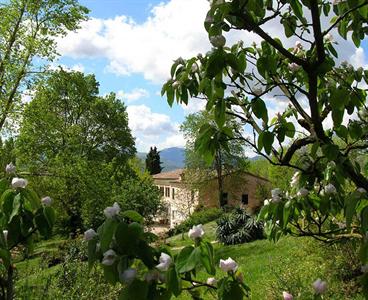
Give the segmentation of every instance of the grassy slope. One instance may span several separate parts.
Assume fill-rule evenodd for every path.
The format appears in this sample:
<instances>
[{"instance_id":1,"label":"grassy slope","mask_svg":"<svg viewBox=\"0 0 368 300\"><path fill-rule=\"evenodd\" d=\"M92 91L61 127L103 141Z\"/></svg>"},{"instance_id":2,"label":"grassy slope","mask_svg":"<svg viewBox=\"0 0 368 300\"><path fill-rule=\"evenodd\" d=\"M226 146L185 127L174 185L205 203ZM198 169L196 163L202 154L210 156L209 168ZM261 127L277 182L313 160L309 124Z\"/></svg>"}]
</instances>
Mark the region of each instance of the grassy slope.
<instances>
[{"instance_id":1,"label":"grassy slope","mask_svg":"<svg viewBox=\"0 0 368 300\"><path fill-rule=\"evenodd\" d=\"M246 244L231 246L223 246L219 244L214 244L216 255L216 261L218 262L220 258L225 258L231 257L236 260L244 274L245 281L252 290L252 299L281 299L280 293L284 290L292 292L295 296L301 293L305 296L296 299L312 299L312 290L311 283L318 278L329 281L329 294L326 299L364 299L359 296L350 297L343 293L346 289L331 271L333 260L326 259L328 255L329 251L324 245L310 238L303 238L283 237L279 242L274 243L267 240L261 240ZM175 248L191 244L191 242L186 235L183 241L182 236L178 235L168 239L169 245ZM205 225L206 236L209 240L213 241L215 237L215 223L212 222ZM199 274L202 280L206 279L208 275L204 271ZM188 295L179 297L179 299L191 299ZM222 275L221 270L217 269L218 274ZM209 296L204 299L213 299Z\"/></svg>"},{"instance_id":2,"label":"grassy slope","mask_svg":"<svg viewBox=\"0 0 368 300\"><path fill-rule=\"evenodd\" d=\"M252 299L282 299L280 294L284 289L296 295L300 292L305 296L294 299L312 299L311 293L312 291L311 284L317 277L329 281L329 293L325 299L364 299L358 296L352 297L343 294L347 286L342 286L335 276L337 274L329 271L334 261L326 259L329 252L324 246L312 239L287 237L282 239L277 243L273 243L266 240L257 241L247 244L232 246L225 246L215 243L216 259L231 257L237 261L244 276L245 281L252 290ZM19 279L17 287L25 286L29 287L37 286L59 270L60 265L50 268L41 268L42 261L41 252L48 251L55 251L60 241L51 241L38 244L35 257L27 262L18 262L17 267L21 274L28 274ZM178 253L181 247L192 243L185 233L183 240L181 235L175 236L167 240L174 253ZM206 238L212 242L215 238L215 222L205 224ZM200 280L206 280L208 275L201 270L198 275ZM187 294L183 293L178 299L193 299ZM221 270L217 269L217 277L221 277ZM207 295L203 299L214 299ZM95 299L104 299L97 296Z\"/></svg>"}]
</instances>

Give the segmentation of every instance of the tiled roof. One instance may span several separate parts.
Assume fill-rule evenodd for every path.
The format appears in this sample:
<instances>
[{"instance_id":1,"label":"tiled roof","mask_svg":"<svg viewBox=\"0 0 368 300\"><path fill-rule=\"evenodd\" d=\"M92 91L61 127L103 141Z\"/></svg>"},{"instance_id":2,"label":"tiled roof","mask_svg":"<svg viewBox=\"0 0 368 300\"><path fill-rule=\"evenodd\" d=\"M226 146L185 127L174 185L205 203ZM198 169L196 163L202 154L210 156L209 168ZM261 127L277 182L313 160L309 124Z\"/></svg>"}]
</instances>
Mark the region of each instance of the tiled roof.
<instances>
[{"instance_id":1,"label":"tiled roof","mask_svg":"<svg viewBox=\"0 0 368 300\"><path fill-rule=\"evenodd\" d=\"M169 172L165 172L153 175L152 177L155 179L166 179L175 180L179 180L184 171L184 169L177 169Z\"/></svg>"}]
</instances>

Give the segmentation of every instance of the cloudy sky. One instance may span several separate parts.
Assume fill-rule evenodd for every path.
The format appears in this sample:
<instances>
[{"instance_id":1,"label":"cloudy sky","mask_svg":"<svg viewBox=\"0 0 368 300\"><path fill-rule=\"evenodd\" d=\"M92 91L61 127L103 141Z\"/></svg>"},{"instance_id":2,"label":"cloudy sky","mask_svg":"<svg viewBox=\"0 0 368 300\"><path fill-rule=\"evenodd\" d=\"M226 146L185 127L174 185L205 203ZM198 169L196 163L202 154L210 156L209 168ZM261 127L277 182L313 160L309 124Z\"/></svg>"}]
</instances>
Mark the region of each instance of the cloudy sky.
<instances>
[{"instance_id":1,"label":"cloudy sky","mask_svg":"<svg viewBox=\"0 0 368 300\"><path fill-rule=\"evenodd\" d=\"M78 32L72 33L58 42L59 52L61 56L57 64L88 73L94 73L100 83L100 94L114 92L125 102L129 116L129 123L136 140L138 151L147 151L151 145L155 145L160 149L175 146L184 146L184 140L179 131L179 127L187 114L200 110L204 106L199 100L191 102L189 106L174 105L171 109L167 104L166 100L160 97L161 86L169 76L170 67L174 59L180 57L190 57L210 49L203 23L209 5L207 0L81 0L80 2L91 10L90 19L82 24L82 28ZM364 48L368 50L368 43L363 44L362 48L355 50L351 43L336 39L340 44L339 49L341 60L348 60L355 66L367 64ZM241 31L227 36L228 43L242 39L246 43L250 43L255 39L253 35ZM265 30L273 36L278 36L281 31L279 24L272 24ZM286 103L270 102L273 113L285 107ZM291 47L295 41L289 41L290 45L285 45Z\"/></svg>"}]
</instances>

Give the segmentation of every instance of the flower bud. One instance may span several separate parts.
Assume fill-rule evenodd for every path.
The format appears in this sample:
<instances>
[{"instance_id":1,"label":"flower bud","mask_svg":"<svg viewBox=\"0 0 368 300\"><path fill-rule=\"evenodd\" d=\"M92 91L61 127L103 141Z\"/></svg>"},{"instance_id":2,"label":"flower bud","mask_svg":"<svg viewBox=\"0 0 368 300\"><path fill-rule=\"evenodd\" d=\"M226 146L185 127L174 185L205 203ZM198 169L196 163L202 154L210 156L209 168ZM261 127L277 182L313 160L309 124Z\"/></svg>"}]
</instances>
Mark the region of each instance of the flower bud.
<instances>
[{"instance_id":1,"label":"flower bud","mask_svg":"<svg viewBox=\"0 0 368 300\"><path fill-rule=\"evenodd\" d=\"M325 35L324 38L325 42L326 42L330 43L334 41L334 39L332 34L329 33Z\"/></svg>"},{"instance_id":2,"label":"flower bud","mask_svg":"<svg viewBox=\"0 0 368 300\"><path fill-rule=\"evenodd\" d=\"M194 73L198 71L198 65L195 63L193 63L191 67L191 71Z\"/></svg>"},{"instance_id":3,"label":"flower bud","mask_svg":"<svg viewBox=\"0 0 368 300\"><path fill-rule=\"evenodd\" d=\"M16 168L12 163L8 163L10 164L7 164L5 170L7 174L14 174L16 172Z\"/></svg>"},{"instance_id":4,"label":"flower bud","mask_svg":"<svg viewBox=\"0 0 368 300\"><path fill-rule=\"evenodd\" d=\"M334 185L330 184L329 184L325 186L324 191L326 195L330 195L338 193L337 192L337 191Z\"/></svg>"},{"instance_id":5,"label":"flower bud","mask_svg":"<svg viewBox=\"0 0 368 300\"><path fill-rule=\"evenodd\" d=\"M167 254L163 252L162 252L160 256L159 261L160 262L156 267L158 270L163 271L167 271L172 263L172 258Z\"/></svg>"},{"instance_id":6,"label":"flower bud","mask_svg":"<svg viewBox=\"0 0 368 300\"><path fill-rule=\"evenodd\" d=\"M180 85L181 84L177 81L175 81L172 85L173 88L178 88Z\"/></svg>"},{"instance_id":7,"label":"flower bud","mask_svg":"<svg viewBox=\"0 0 368 300\"><path fill-rule=\"evenodd\" d=\"M321 280L322 279L317 279L313 284L313 286L315 293L319 295L325 293L327 289L327 284L326 282Z\"/></svg>"},{"instance_id":8,"label":"flower bud","mask_svg":"<svg viewBox=\"0 0 368 300\"><path fill-rule=\"evenodd\" d=\"M41 200L41 203L45 206L50 206L52 204L52 200L49 196L45 196L47 197L43 197Z\"/></svg>"},{"instance_id":9,"label":"flower bud","mask_svg":"<svg viewBox=\"0 0 368 300\"><path fill-rule=\"evenodd\" d=\"M217 284L217 280L215 278L211 277L207 279L206 283L209 285L213 285L213 286Z\"/></svg>"},{"instance_id":10,"label":"flower bud","mask_svg":"<svg viewBox=\"0 0 368 300\"><path fill-rule=\"evenodd\" d=\"M306 188L302 188L298 191L297 196L302 197L306 197L309 193L309 192Z\"/></svg>"},{"instance_id":11,"label":"flower bud","mask_svg":"<svg viewBox=\"0 0 368 300\"><path fill-rule=\"evenodd\" d=\"M112 207L109 207L105 208L104 213L107 218L111 218L119 214L121 209L120 208L120 207L117 202L115 202Z\"/></svg>"},{"instance_id":12,"label":"flower bud","mask_svg":"<svg viewBox=\"0 0 368 300\"><path fill-rule=\"evenodd\" d=\"M194 240L198 238L202 238L203 234L204 236L204 231L202 225L203 224L198 224L200 225L195 225L190 229L188 233L188 237Z\"/></svg>"},{"instance_id":13,"label":"flower bud","mask_svg":"<svg viewBox=\"0 0 368 300\"><path fill-rule=\"evenodd\" d=\"M25 188L27 186L28 182L26 179L20 178L13 178L12 181L12 188L16 189L17 188Z\"/></svg>"},{"instance_id":14,"label":"flower bud","mask_svg":"<svg viewBox=\"0 0 368 300\"><path fill-rule=\"evenodd\" d=\"M226 40L224 36L222 35L217 35L215 36L211 36L210 39L211 44L215 47L221 47L225 46L226 42Z\"/></svg>"},{"instance_id":15,"label":"flower bud","mask_svg":"<svg viewBox=\"0 0 368 300\"><path fill-rule=\"evenodd\" d=\"M224 260L220 259L220 262L219 267L220 267L222 271L227 272L233 272L233 273L237 270L238 266L236 262L231 258L229 257L228 259Z\"/></svg>"},{"instance_id":16,"label":"flower bud","mask_svg":"<svg viewBox=\"0 0 368 300\"><path fill-rule=\"evenodd\" d=\"M93 239L96 235L97 237L97 233L92 229L88 229L88 230L84 232L84 237L85 241L89 241Z\"/></svg>"},{"instance_id":17,"label":"flower bud","mask_svg":"<svg viewBox=\"0 0 368 300\"><path fill-rule=\"evenodd\" d=\"M114 250L110 249L103 254L103 258L102 263L104 265L109 266L113 265L116 259L116 254Z\"/></svg>"},{"instance_id":18,"label":"flower bud","mask_svg":"<svg viewBox=\"0 0 368 300\"><path fill-rule=\"evenodd\" d=\"M283 299L286 300L293 300L293 296L289 293L285 291L283 293Z\"/></svg>"},{"instance_id":19,"label":"flower bud","mask_svg":"<svg viewBox=\"0 0 368 300\"><path fill-rule=\"evenodd\" d=\"M300 68L300 66L298 64L294 63L290 63L289 62L288 67L291 72L295 72L299 70Z\"/></svg>"},{"instance_id":20,"label":"flower bud","mask_svg":"<svg viewBox=\"0 0 368 300\"><path fill-rule=\"evenodd\" d=\"M137 270L132 268L128 268L121 274L119 276L121 280L122 281L127 284L129 284L133 282L136 277L137 273Z\"/></svg>"}]
</instances>

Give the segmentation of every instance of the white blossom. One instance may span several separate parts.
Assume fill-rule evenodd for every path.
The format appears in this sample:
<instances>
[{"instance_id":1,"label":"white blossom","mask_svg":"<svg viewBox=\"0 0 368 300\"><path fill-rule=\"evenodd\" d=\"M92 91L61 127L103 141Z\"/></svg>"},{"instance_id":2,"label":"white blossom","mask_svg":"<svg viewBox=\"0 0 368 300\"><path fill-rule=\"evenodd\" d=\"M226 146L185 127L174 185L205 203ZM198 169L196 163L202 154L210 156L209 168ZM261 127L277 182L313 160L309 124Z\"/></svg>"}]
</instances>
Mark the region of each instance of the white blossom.
<instances>
[{"instance_id":1,"label":"white blossom","mask_svg":"<svg viewBox=\"0 0 368 300\"><path fill-rule=\"evenodd\" d=\"M272 198L272 202L277 203L279 203L282 199L282 193L281 189L277 188L276 188L271 191Z\"/></svg>"},{"instance_id":2,"label":"white blossom","mask_svg":"<svg viewBox=\"0 0 368 300\"><path fill-rule=\"evenodd\" d=\"M119 204L116 201L113 205L113 206L105 208L104 213L104 214L107 218L111 218L119 214L121 209L120 208Z\"/></svg>"},{"instance_id":3,"label":"white blossom","mask_svg":"<svg viewBox=\"0 0 368 300\"><path fill-rule=\"evenodd\" d=\"M13 178L12 181L12 188L25 188L27 186L28 182L26 179L20 178Z\"/></svg>"},{"instance_id":4,"label":"white blossom","mask_svg":"<svg viewBox=\"0 0 368 300\"><path fill-rule=\"evenodd\" d=\"M177 81L175 81L172 85L173 88L176 88L180 86L180 83Z\"/></svg>"},{"instance_id":5,"label":"white blossom","mask_svg":"<svg viewBox=\"0 0 368 300\"><path fill-rule=\"evenodd\" d=\"M233 259L229 257L228 259L224 260L220 259L220 262L219 267L220 267L222 271L227 272L232 271L230 272L235 272L237 270L238 266L236 262Z\"/></svg>"},{"instance_id":6,"label":"white blossom","mask_svg":"<svg viewBox=\"0 0 368 300\"><path fill-rule=\"evenodd\" d=\"M318 279L313 283L313 287L316 294L322 294L326 292L327 288L327 284L326 282L321 280L322 279Z\"/></svg>"},{"instance_id":7,"label":"white blossom","mask_svg":"<svg viewBox=\"0 0 368 300\"><path fill-rule=\"evenodd\" d=\"M88 230L84 232L84 237L85 241L89 241L93 239L96 235L97 237L97 233L92 229L88 229Z\"/></svg>"},{"instance_id":8,"label":"white blossom","mask_svg":"<svg viewBox=\"0 0 368 300\"><path fill-rule=\"evenodd\" d=\"M121 274L119 276L121 280L122 281L127 284L129 284L135 280L137 274L137 270L132 268L128 268Z\"/></svg>"},{"instance_id":9,"label":"white blossom","mask_svg":"<svg viewBox=\"0 0 368 300\"><path fill-rule=\"evenodd\" d=\"M192 239L201 238L204 234L204 232L202 224L198 224L200 225L195 225L190 229L188 233L188 237Z\"/></svg>"},{"instance_id":10,"label":"white blossom","mask_svg":"<svg viewBox=\"0 0 368 300\"><path fill-rule=\"evenodd\" d=\"M293 51L293 53L297 54L298 53L303 50L303 46L301 42L299 41L298 40L295 44Z\"/></svg>"},{"instance_id":11,"label":"white blossom","mask_svg":"<svg viewBox=\"0 0 368 300\"><path fill-rule=\"evenodd\" d=\"M211 36L210 39L211 44L215 47L222 47L226 44L226 40L224 36L222 35L218 35L214 36Z\"/></svg>"},{"instance_id":12,"label":"white blossom","mask_svg":"<svg viewBox=\"0 0 368 300\"><path fill-rule=\"evenodd\" d=\"M116 254L114 250L110 249L104 253L103 256L102 264L108 266L110 266L114 264L116 258Z\"/></svg>"},{"instance_id":13,"label":"white blossom","mask_svg":"<svg viewBox=\"0 0 368 300\"><path fill-rule=\"evenodd\" d=\"M193 63L191 67L191 71L194 73L198 71L198 65L195 63Z\"/></svg>"},{"instance_id":14,"label":"white blossom","mask_svg":"<svg viewBox=\"0 0 368 300\"><path fill-rule=\"evenodd\" d=\"M263 204L265 205L269 205L271 203L272 199L265 199Z\"/></svg>"},{"instance_id":15,"label":"white blossom","mask_svg":"<svg viewBox=\"0 0 368 300\"><path fill-rule=\"evenodd\" d=\"M329 195L336 194L337 192L337 191L334 185L330 183L331 184L326 185L324 189L324 193L327 195Z\"/></svg>"},{"instance_id":16,"label":"white blossom","mask_svg":"<svg viewBox=\"0 0 368 300\"><path fill-rule=\"evenodd\" d=\"M281 294L283 294L283 299L286 300L293 300L293 296L289 293L285 291Z\"/></svg>"},{"instance_id":17,"label":"white blossom","mask_svg":"<svg viewBox=\"0 0 368 300\"><path fill-rule=\"evenodd\" d=\"M288 67L291 72L295 72L299 70L300 69L300 65L299 65L295 63L290 63L289 62Z\"/></svg>"},{"instance_id":18,"label":"white blossom","mask_svg":"<svg viewBox=\"0 0 368 300\"><path fill-rule=\"evenodd\" d=\"M344 0L333 0L332 3L334 5L336 5L342 2Z\"/></svg>"},{"instance_id":19,"label":"white blossom","mask_svg":"<svg viewBox=\"0 0 368 300\"><path fill-rule=\"evenodd\" d=\"M324 38L325 41L330 43L334 41L334 38L332 34L329 33L325 35Z\"/></svg>"},{"instance_id":20,"label":"white blossom","mask_svg":"<svg viewBox=\"0 0 368 300\"><path fill-rule=\"evenodd\" d=\"M297 196L302 197L306 197L309 193L309 192L306 188L302 188L298 191Z\"/></svg>"},{"instance_id":21,"label":"white blossom","mask_svg":"<svg viewBox=\"0 0 368 300\"><path fill-rule=\"evenodd\" d=\"M45 196L47 197L43 197L41 200L41 203L46 206L50 206L52 204L52 200L49 196Z\"/></svg>"},{"instance_id":22,"label":"white blossom","mask_svg":"<svg viewBox=\"0 0 368 300\"><path fill-rule=\"evenodd\" d=\"M213 277L211 277L207 279L206 283L209 285L216 285L217 284L217 280Z\"/></svg>"},{"instance_id":23,"label":"white blossom","mask_svg":"<svg viewBox=\"0 0 368 300\"><path fill-rule=\"evenodd\" d=\"M3 235L6 242L8 235L8 230L3 230Z\"/></svg>"},{"instance_id":24,"label":"white blossom","mask_svg":"<svg viewBox=\"0 0 368 300\"><path fill-rule=\"evenodd\" d=\"M7 164L5 170L7 174L12 174L16 172L16 168L12 163L8 163L10 164Z\"/></svg>"},{"instance_id":25,"label":"white blossom","mask_svg":"<svg viewBox=\"0 0 368 300\"><path fill-rule=\"evenodd\" d=\"M160 262L156 267L158 270L163 271L167 271L169 268L172 262L172 258L167 254L163 252L162 252L160 256L159 261Z\"/></svg>"},{"instance_id":26,"label":"white blossom","mask_svg":"<svg viewBox=\"0 0 368 300\"><path fill-rule=\"evenodd\" d=\"M255 96L260 96L263 92L262 88L254 88L253 90L253 94L257 95Z\"/></svg>"}]
</instances>

